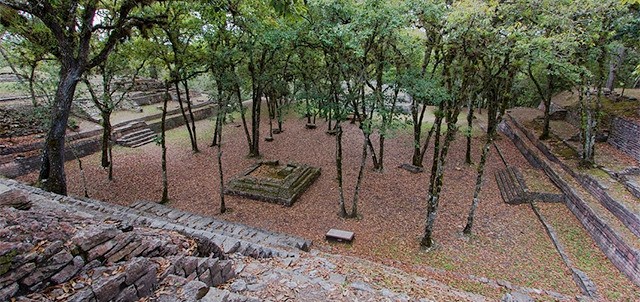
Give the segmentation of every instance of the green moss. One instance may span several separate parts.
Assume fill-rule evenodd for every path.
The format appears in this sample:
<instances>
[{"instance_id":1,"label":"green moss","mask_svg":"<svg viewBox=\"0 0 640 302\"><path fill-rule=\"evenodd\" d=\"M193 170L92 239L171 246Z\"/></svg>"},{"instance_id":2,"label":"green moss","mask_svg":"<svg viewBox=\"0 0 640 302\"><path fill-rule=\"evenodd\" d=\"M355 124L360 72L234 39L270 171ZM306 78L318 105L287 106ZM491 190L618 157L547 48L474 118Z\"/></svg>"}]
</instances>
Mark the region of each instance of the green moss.
<instances>
[{"instance_id":1,"label":"green moss","mask_svg":"<svg viewBox=\"0 0 640 302\"><path fill-rule=\"evenodd\" d=\"M602 98L602 104L603 112L605 115L605 120L613 116L628 117L638 117L638 111L640 108L637 101L613 101L607 98Z\"/></svg>"},{"instance_id":2,"label":"green moss","mask_svg":"<svg viewBox=\"0 0 640 302\"><path fill-rule=\"evenodd\" d=\"M2 275L9 271L11 264L13 260L17 254L17 251L13 250L8 253L2 256L0 256L0 275Z\"/></svg>"},{"instance_id":3,"label":"green moss","mask_svg":"<svg viewBox=\"0 0 640 302\"><path fill-rule=\"evenodd\" d=\"M553 153L560 157L564 159L576 159L578 156L577 152L571 148L559 142L555 142L551 144L553 151Z\"/></svg>"}]
</instances>

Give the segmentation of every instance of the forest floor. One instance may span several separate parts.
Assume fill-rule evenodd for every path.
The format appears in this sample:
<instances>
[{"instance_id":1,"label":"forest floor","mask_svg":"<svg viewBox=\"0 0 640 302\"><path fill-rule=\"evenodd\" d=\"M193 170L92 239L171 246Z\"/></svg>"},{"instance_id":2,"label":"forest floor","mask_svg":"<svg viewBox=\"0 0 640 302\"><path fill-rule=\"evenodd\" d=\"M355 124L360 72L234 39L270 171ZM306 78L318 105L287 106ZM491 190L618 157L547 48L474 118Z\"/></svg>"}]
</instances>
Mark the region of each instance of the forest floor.
<instances>
[{"instance_id":1,"label":"forest floor","mask_svg":"<svg viewBox=\"0 0 640 302\"><path fill-rule=\"evenodd\" d=\"M338 191L335 168L335 137L325 134L326 124L320 121L316 130L305 129L305 120L292 116L284 122L284 132L274 136L274 142L265 142L263 138L268 130L267 118L262 120L260 148L263 160L305 163L322 169L322 174L291 208L234 196L226 196L225 200L230 212L219 215L219 183L215 149L208 146L212 137L213 120L197 121L200 153L192 153L186 129L181 127L167 133L168 149L169 206L184 210L312 239L315 248L324 252L361 257L441 281L460 289L496 298L501 297L511 285L549 290L572 296L580 293L571 276L529 205L508 205L503 202L493 174L505 167L493 148L489 158L472 237L461 236L472 197L476 176L476 165L464 164L465 138L461 135L453 142L446 165L444 185L435 230L436 249L422 252L418 244L424 229L429 172L413 174L397 166L410 162L412 149L411 129L399 127L385 144L384 172L374 172L368 159L358 205L360 219L349 220L338 217ZM100 153L83 158L84 173L89 197L124 205L140 200L159 201L162 192L160 147L152 143L136 149L118 147L114 149L114 181L107 181L107 172L100 167ZM573 215L561 204L549 211L559 233L572 235L576 243L569 248L593 265L589 274L606 300L640 300L640 291L608 262ZM223 170L226 182L260 159L247 158L247 140L237 118L223 129ZM345 199L349 208L358 171L363 137L357 126L345 122L343 150ZM528 170L528 163L506 137L499 137L497 144L510 164ZM76 161L68 161L66 167L70 195L82 196L84 183ZM354 231L356 239L352 244L336 244L325 241L324 234L332 228ZM477 164L483 140L481 134L473 138L473 160ZM18 179L27 182L35 181L38 173L32 173ZM424 160L426 170L430 170L431 158L429 153ZM486 279L497 280L501 286L488 286Z\"/></svg>"}]
</instances>

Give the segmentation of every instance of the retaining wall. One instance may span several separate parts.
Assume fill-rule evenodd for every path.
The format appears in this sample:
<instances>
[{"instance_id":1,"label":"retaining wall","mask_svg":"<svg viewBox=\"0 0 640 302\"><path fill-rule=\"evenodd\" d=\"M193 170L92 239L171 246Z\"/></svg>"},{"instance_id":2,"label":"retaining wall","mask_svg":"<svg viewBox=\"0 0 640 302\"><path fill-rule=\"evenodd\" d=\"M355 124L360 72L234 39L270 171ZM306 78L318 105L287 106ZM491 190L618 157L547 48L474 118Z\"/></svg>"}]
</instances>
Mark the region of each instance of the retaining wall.
<instances>
[{"instance_id":1,"label":"retaining wall","mask_svg":"<svg viewBox=\"0 0 640 302\"><path fill-rule=\"evenodd\" d=\"M607 142L618 149L639 161L640 161L640 124L620 117L614 117L611 123L609 137Z\"/></svg>"}]
</instances>

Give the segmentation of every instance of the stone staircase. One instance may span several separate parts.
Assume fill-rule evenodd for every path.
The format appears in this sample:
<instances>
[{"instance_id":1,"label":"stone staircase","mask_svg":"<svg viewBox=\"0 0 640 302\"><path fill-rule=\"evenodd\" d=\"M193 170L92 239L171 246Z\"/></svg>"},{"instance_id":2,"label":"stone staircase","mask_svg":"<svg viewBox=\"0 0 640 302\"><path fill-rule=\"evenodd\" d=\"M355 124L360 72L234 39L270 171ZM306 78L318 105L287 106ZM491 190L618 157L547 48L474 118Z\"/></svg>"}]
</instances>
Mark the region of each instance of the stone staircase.
<instances>
[{"instance_id":1,"label":"stone staircase","mask_svg":"<svg viewBox=\"0 0 640 302\"><path fill-rule=\"evenodd\" d=\"M114 133L116 133L116 144L126 147L135 148L145 145L154 141L157 136L153 130L143 121L133 121L126 124L115 129L114 128Z\"/></svg>"},{"instance_id":2,"label":"stone staircase","mask_svg":"<svg viewBox=\"0 0 640 302\"><path fill-rule=\"evenodd\" d=\"M263 245L285 250L298 251L298 250L309 251L312 244L312 241L293 236L269 231L252 227L242 224L225 221L199 215L171 208L154 202L142 201L138 201L131 205L130 208L138 211L143 215L153 219L162 220L184 225L185 226L200 231L209 232L224 237L236 239L236 242L223 242L222 246L227 253L239 252L245 254L243 251L247 248L251 249L252 245ZM234 251L226 251L231 248Z\"/></svg>"},{"instance_id":3,"label":"stone staircase","mask_svg":"<svg viewBox=\"0 0 640 302\"><path fill-rule=\"evenodd\" d=\"M312 244L309 240L256 228L244 225L193 214L174 209L151 202L137 202L130 207L126 207L90 199L80 199L54 194L10 180L0 180L6 186L29 192L32 198L51 199L70 206L77 210L97 216L106 221L117 221L122 223L180 232L189 236L213 242L226 253L237 253L255 258L286 257L297 257L301 251L308 251Z\"/></svg>"},{"instance_id":4,"label":"stone staircase","mask_svg":"<svg viewBox=\"0 0 640 302\"><path fill-rule=\"evenodd\" d=\"M499 171L495 173L496 180L502 196L505 203L512 204L517 204L526 203L528 200L527 195L528 189L520 172L517 168L512 166L508 166L507 168Z\"/></svg>"},{"instance_id":5,"label":"stone staircase","mask_svg":"<svg viewBox=\"0 0 640 302\"><path fill-rule=\"evenodd\" d=\"M495 176L498 187L505 203L510 204L517 204L528 203L536 201L541 202L550 202L557 203L564 202L564 194L559 193L535 191L528 187L525 178L518 168L514 166L507 165L507 168L496 172ZM548 191L559 191L550 181L547 185L550 187L544 188Z\"/></svg>"},{"instance_id":6,"label":"stone staircase","mask_svg":"<svg viewBox=\"0 0 640 302\"><path fill-rule=\"evenodd\" d=\"M577 172L553 154L552 149L539 140L535 134L525 127L515 118L508 116L507 120L500 125L500 129L516 146L532 166L543 170L555 185L561 190L565 197L565 204L581 222L587 231L610 261L634 283L640 287L640 224L635 220L638 216L632 205L627 202L615 197L617 193L611 192L598 181L586 175Z\"/></svg>"}]
</instances>

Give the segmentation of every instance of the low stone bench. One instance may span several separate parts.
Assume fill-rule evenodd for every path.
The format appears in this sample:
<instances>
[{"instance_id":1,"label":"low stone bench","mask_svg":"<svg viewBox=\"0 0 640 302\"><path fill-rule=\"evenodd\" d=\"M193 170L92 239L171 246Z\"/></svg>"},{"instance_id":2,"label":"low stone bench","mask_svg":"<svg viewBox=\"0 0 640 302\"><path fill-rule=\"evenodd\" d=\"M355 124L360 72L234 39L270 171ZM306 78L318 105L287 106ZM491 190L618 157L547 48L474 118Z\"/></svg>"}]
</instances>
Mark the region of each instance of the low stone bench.
<instances>
[{"instance_id":1,"label":"low stone bench","mask_svg":"<svg viewBox=\"0 0 640 302\"><path fill-rule=\"evenodd\" d=\"M326 239L330 241L342 242L346 242L348 243L352 242L354 238L354 234L353 232L335 229L330 229L326 234Z\"/></svg>"}]
</instances>

